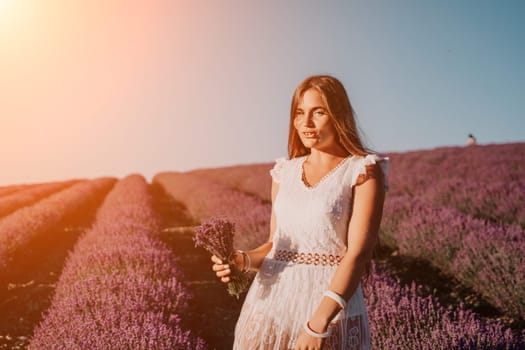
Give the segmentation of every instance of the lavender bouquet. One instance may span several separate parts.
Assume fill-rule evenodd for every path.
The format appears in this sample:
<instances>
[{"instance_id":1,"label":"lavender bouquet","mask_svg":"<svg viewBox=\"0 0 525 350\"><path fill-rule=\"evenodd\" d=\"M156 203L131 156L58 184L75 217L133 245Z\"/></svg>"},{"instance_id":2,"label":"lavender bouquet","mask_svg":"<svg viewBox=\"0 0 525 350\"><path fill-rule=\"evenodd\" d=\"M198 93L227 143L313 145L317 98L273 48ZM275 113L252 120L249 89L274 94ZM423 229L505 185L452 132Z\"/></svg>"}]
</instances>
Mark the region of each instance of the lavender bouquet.
<instances>
[{"instance_id":1,"label":"lavender bouquet","mask_svg":"<svg viewBox=\"0 0 525 350\"><path fill-rule=\"evenodd\" d=\"M213 218L195 228L193 240L196 246L200 246L230 265L231 270L230 279L227 285L227 289L230 295L236 296L238 300L240 295L249 287L249 280L244 273L238 269L232 258L234 250L233 245L233 238L235 231L235 225L227 220L220 218Z\"/></svg>"}]
</instances>

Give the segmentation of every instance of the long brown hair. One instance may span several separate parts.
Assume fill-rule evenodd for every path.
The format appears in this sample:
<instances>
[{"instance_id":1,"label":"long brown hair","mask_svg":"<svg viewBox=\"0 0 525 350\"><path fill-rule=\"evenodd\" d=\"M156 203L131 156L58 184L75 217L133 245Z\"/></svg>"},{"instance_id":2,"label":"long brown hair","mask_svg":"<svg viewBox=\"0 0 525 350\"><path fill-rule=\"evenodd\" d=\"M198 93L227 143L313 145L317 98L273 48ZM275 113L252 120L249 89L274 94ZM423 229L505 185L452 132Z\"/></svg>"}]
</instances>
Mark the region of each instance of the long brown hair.
<instances>
[{"instance_id":1,"label":"long brown hair","mask_svg":"<svg viewBox=\"0 0 525 350\"><path fill-rule=\"evenodd\" d=\"M309 154L310 150L304 146L294 126L295 113L298 105L305 92L310 89L314 89L319 92L328 110L332 122L338 135L337 141L350 155L365 156L370 153L376 153L372 150L364 145L359 134L355 119L355 113L343 84L337 78L327 75L315 75L309 77L302 81L296 89L292 98L290 114L290 124L288 144L288 155L290 159ZM365 284L370 273L371 265L370 260L366 266L363 278ZM373 258L378 254L379 246L379 236L373 252Z\"/></svg>"},{"instance_id":2,"label":"long brown hair","mask_svg":"<svg viewBox=\"0 0 525 350\"><path fill-rule=\"evenodd\" d=\"M337 79L328 75L314 75L305 79L296 89L292 99L290 114L290 124L288 144L288 155L290 159L310 153L310 150L303 145L294 126L295 113L300 100L308 89L314 89L319 92L328 110L332 122L338 135L338 141L342 147L352 155L364 156L373 151L364 146L359 135L355 120L355 113L352 107L346 91L342 83Z\"/></svg>"}]
</instances>

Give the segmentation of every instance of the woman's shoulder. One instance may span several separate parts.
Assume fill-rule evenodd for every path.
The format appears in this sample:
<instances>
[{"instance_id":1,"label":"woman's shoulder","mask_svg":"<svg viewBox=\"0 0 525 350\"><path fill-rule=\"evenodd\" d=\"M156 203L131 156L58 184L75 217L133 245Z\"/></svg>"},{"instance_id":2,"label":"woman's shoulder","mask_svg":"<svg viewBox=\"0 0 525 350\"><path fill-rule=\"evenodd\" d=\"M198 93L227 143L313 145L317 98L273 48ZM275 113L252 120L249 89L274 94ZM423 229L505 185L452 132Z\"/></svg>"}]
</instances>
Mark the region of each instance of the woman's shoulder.
<instances>
[{"instance_id":1,"label":"woman's shoulder","mask_svg":"<svg viewBox=\"0 0 525 350\"><path fill-rule=\"evenodd\" d=\"M272 178L275 182L280 183L283 177L291 171L297 164L299 162L307 156L293 157L295 158L289 158L285 156L282 156L275 159L273 167L270 170L270 174Z\"/></svg>"},{"instance_id":2,"label":"woman's shoulder","mask_svg":"<svg viewBox=\"0 0 525 350\"><path fill-rule=\"evenodd\" d=\"M390 161L390 158L376 153L368 153L370 154L362 155L355 155L350 158L353 160L353 164L359 168L360 168L375 164L378 164L380 167L385 168L389 165Z\"/></svg>"},{"instance_id":3,"label":"woman's shoulder","mask_svg":"<svg viewBox=\"0 0 525 350\"><path fill-rule=\"evenodd\" d=\"M373 177L382 176L383 178L385 190L388 190L388 184L387 177L390 167L390 158L376 153L370 153L362 156L356 155L351 158L351 166L349 167L350 171L351 186L353 186L364 181L367 177ZM361 179L361 181L357 180Z\"/></svg>"}]
</instances>

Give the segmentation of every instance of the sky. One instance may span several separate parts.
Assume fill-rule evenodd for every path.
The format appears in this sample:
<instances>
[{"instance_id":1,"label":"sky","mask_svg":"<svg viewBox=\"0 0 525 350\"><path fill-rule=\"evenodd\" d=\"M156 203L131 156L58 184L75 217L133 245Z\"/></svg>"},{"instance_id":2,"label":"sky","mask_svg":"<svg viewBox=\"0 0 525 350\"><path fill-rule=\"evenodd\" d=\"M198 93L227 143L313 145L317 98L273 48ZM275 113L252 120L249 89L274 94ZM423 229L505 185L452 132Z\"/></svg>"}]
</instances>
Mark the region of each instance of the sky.
<instances>
[{"instance_id":1,"label":"sky","mask_svg":"<svg viewBox=\"0 0 525 350\"><path fill-rule=\"evenodd\" d=\"M295 0L238 1L201 0L189 1L147 0L0 0L0 185L46 182L105 176L124 177L132 173L142 173L148 181L158 172L269 162L286 155L291 97L299 82L313 74L330 74L341 80L347 90L364 142L378 153L398 152L464 145L470 132L480 144L525 142L525 21L525 1L358 0L337 1Z\"/></svg>"}]
</instances>

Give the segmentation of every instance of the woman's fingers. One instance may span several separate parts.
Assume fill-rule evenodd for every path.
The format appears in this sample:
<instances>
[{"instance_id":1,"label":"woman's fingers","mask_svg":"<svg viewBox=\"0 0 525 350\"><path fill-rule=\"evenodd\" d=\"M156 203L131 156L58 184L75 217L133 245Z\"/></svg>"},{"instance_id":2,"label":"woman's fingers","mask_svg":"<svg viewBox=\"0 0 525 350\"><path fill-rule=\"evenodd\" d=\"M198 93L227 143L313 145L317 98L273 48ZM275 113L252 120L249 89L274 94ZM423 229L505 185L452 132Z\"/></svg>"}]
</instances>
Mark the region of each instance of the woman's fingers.
<instances>
[{"instance_id":1,"label":"woman's fingers","mask_svg":"<svg viewBox=\"0 0 525 350\"><path fill-rule=\"evenodd\" d=\"M212 255L211 258L212 262L215 262L217 264L222 264L222 260L216 256L214 255Z\"/></svg>"},{"instance_id":2,"label":"woman's fingers","mask_svg":"<svg viewBox=\"0 0 525 350\"><path fill-rule=\"evenodd\" d=\"M216 272L216 275L219 277L227 277L231 274L231 270L228 268L229 269L225 269L221 271Z\"/></svg>"},{"instance_id":3,"label":"woman's fingers","mask_svg":"<svg viewBox=\"0 0 525 350\"><path fill-rule=\"evenodd\" d=\"M226 270L230 270L230 266L227 264L215 264L212 266L212 270L218 272Z\"/></svg>"},{"instance_id":4,"label":"woman's fingers","mask_svg":"<svg viewBox=\"0 0 525 350\"><path fill-rule=\"evenodd\" d=\"M222 282L229 282L230 280L229 276L231 272L229 269L227 269L220 271L216 272L217 277L219 277L220 278Z\"/></svg>"},{"instance_id":5,"label":"woman's fingers","mask_svg":"<svg viewBox=\"0 0 525 350\"><path fill-rule=\"evenodd\" d=\"M211 259L214 263L212 267L212 270L216 272L217 277L221 279L221 281L226 283L230 281L229 275L231 274L231 270L229 265L227 264L223 264L221 259L214 255L212 255Z\"/></svg>"}]
</instances>

